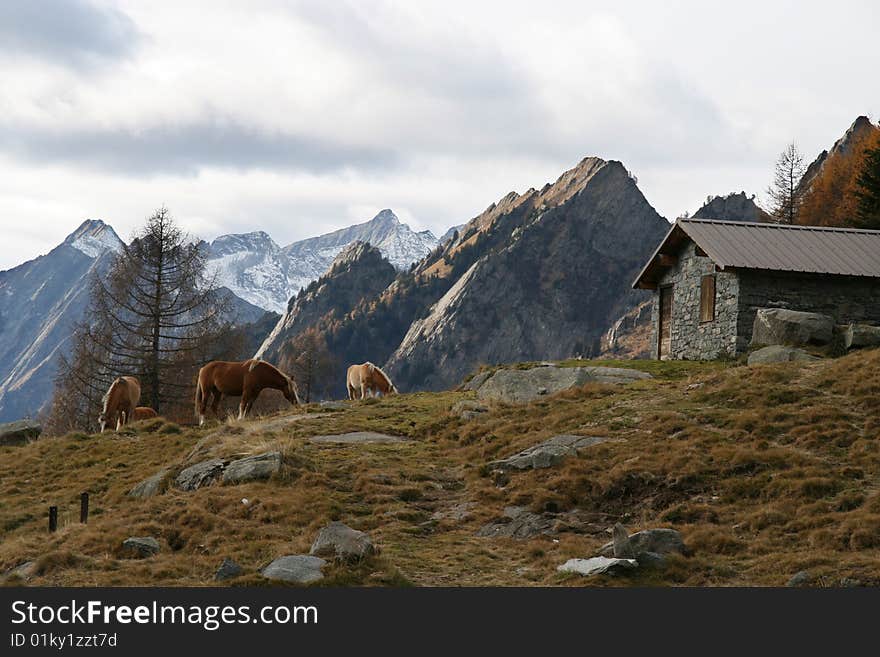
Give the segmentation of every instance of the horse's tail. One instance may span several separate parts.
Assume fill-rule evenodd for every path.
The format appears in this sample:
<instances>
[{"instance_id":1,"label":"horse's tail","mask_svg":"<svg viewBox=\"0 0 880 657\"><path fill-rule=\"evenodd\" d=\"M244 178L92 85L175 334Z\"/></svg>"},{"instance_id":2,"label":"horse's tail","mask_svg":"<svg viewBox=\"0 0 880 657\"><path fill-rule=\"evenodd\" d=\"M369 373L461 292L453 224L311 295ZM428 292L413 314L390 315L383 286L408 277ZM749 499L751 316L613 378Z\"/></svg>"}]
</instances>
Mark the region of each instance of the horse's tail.
<instances>
[{"instance_id":1,"label":"horse's tail","mask_svg":"<svg viewBox=\"0 0 880 657\"><path fill-rule=\"evenodd\" d=\"M255 358L257 359L253 359L248 369L249 372L252 372L258 364L262 362L262 358Z\"/></svg>"},{"instance_id":2,"label":"horse's tail","mask_svg":"<svg viewBox=\"0 0 880 657\"><path fill-rule=\"evenodd\" d=\"M194 412L196 420L200 420L200 412L203 396L201 373L197 381L195 397L194 406Z\"/></svg>"}]
</instances>

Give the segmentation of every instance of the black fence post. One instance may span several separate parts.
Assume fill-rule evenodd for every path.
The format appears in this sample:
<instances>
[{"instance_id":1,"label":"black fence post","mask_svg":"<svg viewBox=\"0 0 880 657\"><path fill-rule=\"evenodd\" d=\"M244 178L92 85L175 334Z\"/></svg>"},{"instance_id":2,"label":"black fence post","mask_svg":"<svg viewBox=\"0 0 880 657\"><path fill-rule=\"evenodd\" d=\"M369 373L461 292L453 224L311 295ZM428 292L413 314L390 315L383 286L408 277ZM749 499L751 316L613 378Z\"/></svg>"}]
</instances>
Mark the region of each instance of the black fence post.
<instances>
[{"instance_id":1,"label":"black fence post","mask_svg":"<svg viewBox=\"0 0 880 657\"><path fill-rule=\"evenodd\" d=\"M81 505L80 508L80 522L84 524L88 522L89 508L89 492L82 492L80 498Z\"/></svg>"},{"instance_id":2,"label":"black fence post","mask_svg":"<svg viewBox=\"0 0 880 657\"><path fill-rule=\"evenodd\" d=\"M54 533L57 529L57 506L49 506L49 531Z\"/></svg>"}]
</instances>

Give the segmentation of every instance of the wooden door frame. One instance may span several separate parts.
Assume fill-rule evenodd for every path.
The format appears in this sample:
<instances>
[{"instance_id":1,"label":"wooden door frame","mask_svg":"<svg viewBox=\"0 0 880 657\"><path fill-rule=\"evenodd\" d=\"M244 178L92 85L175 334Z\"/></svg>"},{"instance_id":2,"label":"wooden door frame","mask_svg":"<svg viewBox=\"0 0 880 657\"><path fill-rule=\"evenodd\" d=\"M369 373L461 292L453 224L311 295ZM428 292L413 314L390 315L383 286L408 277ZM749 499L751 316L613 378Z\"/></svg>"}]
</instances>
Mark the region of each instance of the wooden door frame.
<instances>
[{"instance_id":1,"label":"wooden door frame","mask_svg":"<svg viewBox=\"0 0 880 657\"><path fill-rule=\"evenodd\" d=\"M669 351L671 351L671 328L673 311L674 295L674 284L662 285L658 287L658 318L657 337L658 341L657 346L657 359L661 360L664 354L663 349L663 330L664 326L663 317L663 301L665 293L670 295L669 306L669 321L667 322L669 326L670 337L669 341L670 345Z\"/></svg>"}]
</instances>

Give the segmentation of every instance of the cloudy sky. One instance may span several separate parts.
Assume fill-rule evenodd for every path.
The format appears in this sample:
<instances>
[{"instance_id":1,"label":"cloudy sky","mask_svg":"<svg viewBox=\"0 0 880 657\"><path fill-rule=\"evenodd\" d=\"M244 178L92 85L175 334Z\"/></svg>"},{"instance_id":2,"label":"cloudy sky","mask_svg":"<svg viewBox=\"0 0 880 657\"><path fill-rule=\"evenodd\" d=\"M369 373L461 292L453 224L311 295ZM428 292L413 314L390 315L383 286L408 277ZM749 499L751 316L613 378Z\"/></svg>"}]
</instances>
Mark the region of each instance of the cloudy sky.
<instances>
[{"instance_id":1,"label":"cloudy sky","mask_svg":"<svg viewBox=\"0 0 880 657\"><path fill-rule=\"evenodd\" d=\"M4 0L0 5L0 270L49 250L86 218L104 218L125 238L155 208L164 203L190 232L209 239L223 233L265 229L281 244L365 220L387 206L415 228L440 232L466 220L509 191L539 187L590 154L621 161L635 173L648 200L667 218L696 210L707 195L739 190L760 194L766 187L776 154L792 139L810 159L834 141L859 114L880 115L876 35L880 6L877 2L569 2L465 1L421 2L225 0L60 1Z\"/></svg>"}]
</instances>

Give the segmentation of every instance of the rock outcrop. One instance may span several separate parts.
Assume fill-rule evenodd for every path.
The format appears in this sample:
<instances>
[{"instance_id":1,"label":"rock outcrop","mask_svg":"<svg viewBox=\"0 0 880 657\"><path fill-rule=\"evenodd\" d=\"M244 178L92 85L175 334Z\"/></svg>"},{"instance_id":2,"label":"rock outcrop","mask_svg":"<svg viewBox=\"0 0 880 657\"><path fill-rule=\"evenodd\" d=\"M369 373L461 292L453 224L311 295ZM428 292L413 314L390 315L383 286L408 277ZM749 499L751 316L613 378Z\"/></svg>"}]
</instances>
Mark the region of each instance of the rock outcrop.
<instances>
[{"instance_id":1,"label":"rock outcrop","mask_svg":"<svg viewBox=\"0 0 880 657\"><path fill-rule=\"evenodd\" d=\"M754 196L750 197L743 191L736 193L731 193L725 196L713 196L708 198L703 206L693 214L693 218L700 219L710 219L732 221L745 221L749 222L768 221L771 217L755 203Z\"/></svg>"},{"instance_id":2,"label":"rock outcrop","mask_svg":"<svg viewBox=\"0 0 880 657\"><path fill-rule=\"evenodd\" d=\"M582 449L607 441L606 437L567 435L557 435L541 443L528 448L506 458L491 462L487 465L492 469L509 470L520 470L549 468L560 463L568 456L576 454Z\"/></svg>"},{"instance_id":3,"label":"rock outcrop","mask_svg":"<svg viewBox=\"0 0 880 657\"><path fill-rule=\"evenodd\" d=\"M818 360L818 358L799 348L782 345L770 345L759 349L749 354L748 361L748 365L770 364L783 362L802 361Z\"/></svg>"},{"instance_id":4,"label":"rock outcrop","mask_svg":"<svg viewBox=\"0 0 880 657\"><path fill-rule=\"evenodd\" d=\"M261 574L267 579L299 584L308 584L323 579L322 569L328 563L323 559L310 555L289 555L277 558L262 570Z\"/></svg>"},{"instance_id":5,"label":"rock outcrop","mask_svg":"<svg viewBox=\"0 0 880 657\"><path fill-rule=\"evenodd\" d=\"M37 422L33 420L22 420L0 424L0 446L19 445L24 445L38 438L42 431L42 426Z\"/></svg>"},{"instance_id":6,"label":"rock outcrop","mask_svg":"<svg viewBox=\"0 0 880 657\"><path fill-rule=\"evenodd\" d=\"M237 484L251 481L268 479L274 474L280 471L282 462L281 454L276 451L272 451L232 461L223 469L222 480L224 484Z\"/></svg>"},{"instance_id":7,"label":"rock outcrop","mask_svg":"<svg viewBox=\"0 0 880 657\"><path fill-rule=\"evenodd\" d=\"M587 559L570 559L556 569L560 572L567 573L572 573L587 576L602 574L615 574L634 569L638 567L638 563L635 559L613 558L600 556Z\"/></svg>"},{"instance_id":8,"label":"rock outcrop","mask_svg":"<svg viewBox=\"0 0 880 657\"><path fill-rule=\"evenodd\" d=\"M484 377L475 377L465 387L474 390L480 400L494 400L512 403L523 403L589 383L623 384L652 378L650 374L635 369L602 367L557 367L553 365L528 369L500 369Z\"/></svg>"},{"instance_id":9,"label":"rock outcrop","mask_svg":"<svg viewBox=\"0 0 880 657\"><path fill-rule=\"evenodd\" d=\"M156 538L147 536L149 537L131 537L122 542L122 553L127 556L135 558L145 558L150 557L156 554L160 551L160 545Z\"/></svg>"},{"instance_id":10,"label":"rock outcrop","mask_svg":"<svg viewBox=\"0 0 880 657\"><path fill-rule=\"evenodd\" d=\"M832 339L835 327L834 320L829 316L818 313L804 312L780 308L759 308L754 321L751 343L753 346L768 345L779 345L800 346L812 344L819 345L828 344Z\"/></svg>"},{"instance_id":11,"label":"rock outcrop","mask_svg":"<svg viewBox=\"0 0 880 657\"><path fill-rule=\"evenodd\" d=\"M358 561L377 552L369 536L364 532L355 529L335 520L320 530L311 547L310 554L316 556L335 559L339 561Z\"/></svg>"},{"instance_id":12,"label":"rock outcrop","mask_svg":"<svg viewBox=\"0 0 880 657\"><path fill-rule=\"evenodd\" d=\"M861 324L851 324L843 331L844 345L845 349L866 348L876 347L880 346L880 327Z\"/></svg>"}]
</instances>

